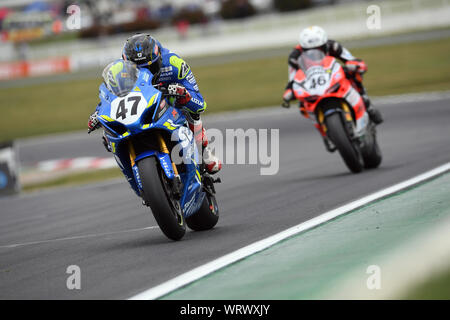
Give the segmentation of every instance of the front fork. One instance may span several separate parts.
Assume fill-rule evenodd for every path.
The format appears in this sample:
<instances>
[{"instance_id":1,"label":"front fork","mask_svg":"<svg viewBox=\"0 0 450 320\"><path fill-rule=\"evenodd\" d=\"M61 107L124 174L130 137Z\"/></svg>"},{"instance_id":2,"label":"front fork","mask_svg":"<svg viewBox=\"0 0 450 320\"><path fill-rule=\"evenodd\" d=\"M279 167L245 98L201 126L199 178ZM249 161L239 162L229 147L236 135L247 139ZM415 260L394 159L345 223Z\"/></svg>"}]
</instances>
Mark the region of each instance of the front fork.
<instances>
[{"instance_id":1,"label":"front fork","mask_svg":"<svg viewBox=\"0 0 450 320\"><path fill-rule=\"evenodd\" d=\"M175 163L171 159L171 162L175 177L172 181L172 191L174 196L177 200L181 199L182 182ZM162 135L158 132L156 137L158 141L159 147L159 151L162 153L168 154L170 153L168 149L167 145ZM136 155L134 147L131 139L128 143L128 146L130 161L132 168L135 168L135 163Z\"/></svg>"},{"instance_id":2,"label":"front fork","mask_svg":"<svg viewBox=\"0 0 450 320\"><path fill-rule=\"evenodd\" d=\"M220 178L214 178L209 175L210 174L204 173L201 178L197 170L197 174L199 175L200 181L202 181L203 189L210 197L214 197L215 192L214 183L219 183L221 182ZM175 177L171 182L172 195L174 196L175 200L180 200L182 195L182 182L175 163L171 161ZM166 143L163 137L160 133L157 133L157 138L159 146L160 152L168 154L170 153ZM134 147L130 139L128 143L128 147L131 166L135 171L135 163L136 155Z\"/></svg>"},{"instance_id":3,"label":"front fork","mask_svg":"<svg viewBox=\"0 0 450 320\"><path fill-rule=\"evenodd\" d=\"M182 185L181 178L178 172L176 165L172 160L170 156L171 162L175 177L172 181L172 191L173 195L176 200L180 200L182 195ZM170 153L167 146L165 141L161 134L158 131L157 136L157 137L160 149L160 152L168 154Z\"/></svg>"},{"instance_id":4,"label":"front fork","mask_svg":"<svg viewBox=\"0 0 450 320\"><path fill-rule=\"evenodd\" d=\"M354 137L354 130L355 126L354 123L353 116L350 109L345 101L341 101L341 108L343 116L344 124L345 127L349 135L353 140ZM314 124L324 138L327 138L327 127L325 121L325 114L321 108L320 110L319 108L317 117L318 123ZM336 111L334 112L338 112L340 111Z\"/></svg>"}]
</instances>

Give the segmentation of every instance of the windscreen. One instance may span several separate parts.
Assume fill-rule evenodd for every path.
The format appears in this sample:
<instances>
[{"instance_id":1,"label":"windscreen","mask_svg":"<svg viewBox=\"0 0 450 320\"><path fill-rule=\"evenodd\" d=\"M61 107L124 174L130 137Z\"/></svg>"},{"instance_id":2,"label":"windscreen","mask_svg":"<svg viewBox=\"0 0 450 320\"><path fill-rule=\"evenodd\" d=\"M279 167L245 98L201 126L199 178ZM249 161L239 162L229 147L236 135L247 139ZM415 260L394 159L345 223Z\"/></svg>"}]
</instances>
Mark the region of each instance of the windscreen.
<instances>
[{"instance_id":1,"label":"windscreen","mask_svg":"<svg viewBox=\"0 0 450 320\"><path fill-rule=\"evenodd\" d=\"M126 95L134 88L136 81L138 77L139 71L135 63L130 61L126 61L119 59L113 62L112 62L105 67L102 74L104 82L108 89L115 95L120 97Z\"/></svg>"},{"instance_id":2,"label":"windscreen","mask_svg":"<svg viewBox=\"0 0 450 320\"><path fill-rule=\"evenodd\" d=\"M331 72L327 72L323 65L323 62L326 57L324 53L321 50L314 49L308 50L302 53L299 59L300 68L303 70L305 77L302 87L311 95L315 95L319 96L324 94L327 89L329 88L331 80Z\"/></svg>"},{"instance_id":3,"label":"windscreen","mask_svg":"<svg viewBox=\"0 0 450 320\"><path fill-rule=\"evenodd\" d=\"M321 66L321 61L325 58L325 54L320 50L316 49L312 49L310 50L306 50L300 55L299 60L299 64L300 68L304 71L306 71L313 66Z\"/></svg>"}]
</instances>

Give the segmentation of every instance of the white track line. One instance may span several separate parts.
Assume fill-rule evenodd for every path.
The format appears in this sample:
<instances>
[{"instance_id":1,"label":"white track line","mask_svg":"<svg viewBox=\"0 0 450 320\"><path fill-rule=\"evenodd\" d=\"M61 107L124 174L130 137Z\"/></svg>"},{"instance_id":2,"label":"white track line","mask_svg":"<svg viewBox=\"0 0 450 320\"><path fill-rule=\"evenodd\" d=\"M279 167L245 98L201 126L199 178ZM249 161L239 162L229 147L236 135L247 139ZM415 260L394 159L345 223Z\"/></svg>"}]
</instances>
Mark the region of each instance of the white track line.
<instances>
[{"instance_id":1,"label":"white track line","mask_svg":"<svg viewBox=\"0 0 450 320\"><path fill-rule=\"evenodd\" d=\"M55 242L73 240L92 238L119 234L134 232L146 230L160 228L157 226L148 226L150 227L146 227L126 230L116 231L104 233L75 236L70 237L60 238L44 240L29 242L19 243L4 245L0 245L0 248L13 248L26 246L40 244Z\"/></svg>"},{"instance_id":2,"label":"white track line","mask_svg":"<svg viewBox=\"0 0 450 320\"><path fill-rule=\"evenodd\" d=\"M399 191L429 179L450 170L450 162L405 181L374 193L335 209L269 237L249 245L219 258L189 271L168 281L149 289L130 298L130 300L147 300L156 299L193 282L211 273L256 253L260 251L264 250L285 239L324 223L369 203L395 193Z\"/></svg>"}]
</instances>

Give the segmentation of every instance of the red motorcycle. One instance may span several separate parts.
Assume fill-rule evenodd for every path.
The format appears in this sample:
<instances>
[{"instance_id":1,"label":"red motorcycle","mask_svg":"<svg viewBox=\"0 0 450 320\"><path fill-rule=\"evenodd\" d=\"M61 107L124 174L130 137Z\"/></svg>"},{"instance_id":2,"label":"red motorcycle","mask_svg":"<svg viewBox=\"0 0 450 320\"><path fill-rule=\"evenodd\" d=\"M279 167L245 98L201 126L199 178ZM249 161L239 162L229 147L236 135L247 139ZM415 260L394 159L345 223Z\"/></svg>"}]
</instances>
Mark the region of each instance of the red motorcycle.
<instances>
[{"instance_id":1,"label":"red motorcycle","mask_svg":"<svg viewBox=\"0 0 450 320\"><path fill-rule=\"evenodd\" d=\"M296 98L302 102L300 110L303 116L312 120L323 138L328 151L333 152L337 149L348 168L354 173L360 172L365 168L375 168L379 166L382 160L381 152L377 142L375 124L369 119L364 102L355 85L346 76L347 70L333 57L325 55L321 50L314 49L303 52L299 58L299 69L295 76L292 89Z\"/></svg>"}]
</instances>

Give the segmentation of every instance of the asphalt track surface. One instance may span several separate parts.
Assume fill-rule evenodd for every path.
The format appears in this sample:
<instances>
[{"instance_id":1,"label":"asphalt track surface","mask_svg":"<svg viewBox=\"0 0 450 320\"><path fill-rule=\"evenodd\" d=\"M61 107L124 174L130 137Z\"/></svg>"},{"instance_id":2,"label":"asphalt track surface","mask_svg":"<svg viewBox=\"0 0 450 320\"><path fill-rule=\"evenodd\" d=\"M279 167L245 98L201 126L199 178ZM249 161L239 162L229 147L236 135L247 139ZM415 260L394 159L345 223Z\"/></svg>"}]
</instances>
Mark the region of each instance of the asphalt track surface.
<instances>
[{"instance_id":1,"label":"asphalt track surface","mask_svg":"<svg viewBox=\"0 0 450 320\"><path fill-rule=\"evenodd\" d=\"M357 175L349 173L338 154L327 154L320 137L308 120L301 118L295 109L250 113L230 119L211 119L207 124L209 128L280 128L280 171L274 176L261 176L257 165L226 165L221 174L223 183L217 186L221 218L215 229L203 232L188 231L181 242L168 241L157 227L155 222L150 212L130 190L125 180L0 199L0 299L120 299L127 298L191 269L261 239L279 232L341 205L429 170L450 160L450 99L436 101L399 103L380 106L386 120L379 128L379 140L384 156L380 169L366 171ZM81 269L81 290L68 290L66 285L68 265L78 265ZM98 138L92 137L92 142L79 146L76 139L66 142L67 147L78 148L78 154L103 148ZM49 146L47 153L53 152Z\"/></svg>"}]
</instances>

